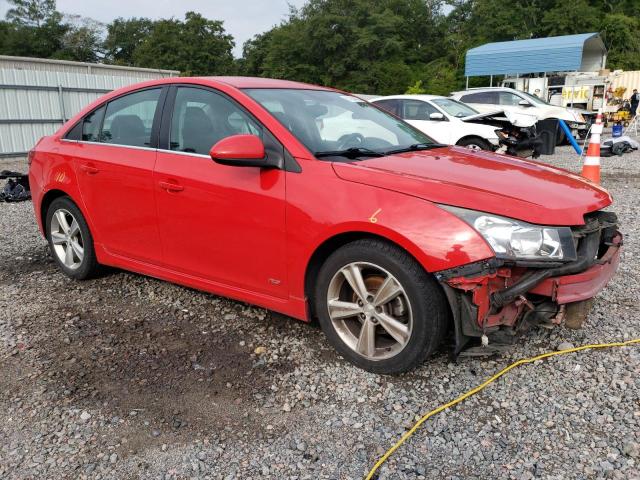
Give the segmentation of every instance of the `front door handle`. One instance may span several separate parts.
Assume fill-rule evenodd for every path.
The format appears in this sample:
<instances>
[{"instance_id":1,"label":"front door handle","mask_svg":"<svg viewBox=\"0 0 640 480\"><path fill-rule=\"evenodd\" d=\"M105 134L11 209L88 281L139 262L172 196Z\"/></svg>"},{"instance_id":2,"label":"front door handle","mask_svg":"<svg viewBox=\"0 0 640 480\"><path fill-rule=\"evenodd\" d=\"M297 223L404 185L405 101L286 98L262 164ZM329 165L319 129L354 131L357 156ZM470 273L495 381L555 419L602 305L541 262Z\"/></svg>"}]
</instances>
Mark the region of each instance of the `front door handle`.
<instances>
[{"instance_id":1,"label":"front door handle","mask_svg":"<svg viewBox=\"0 0 640 480\"><path fill-rule=\"evenodd\" d=\"M180 185L174 183L162 181L161 182L160 180L159 185L162 189L169 191L167 192L179 192L184 190L184 187Z\"/></svg>"},{"instance_id":2,"label":"front door handle","mask_svg":"<svg viewBox=\"0 0 640 480\"><path fill-rule=\"evenodd\" d=\"M93 175L99 173L99 170L95 167L91 165L81 164L80 167L81 170L90 175Z\"/></svg>"}]
</instances>

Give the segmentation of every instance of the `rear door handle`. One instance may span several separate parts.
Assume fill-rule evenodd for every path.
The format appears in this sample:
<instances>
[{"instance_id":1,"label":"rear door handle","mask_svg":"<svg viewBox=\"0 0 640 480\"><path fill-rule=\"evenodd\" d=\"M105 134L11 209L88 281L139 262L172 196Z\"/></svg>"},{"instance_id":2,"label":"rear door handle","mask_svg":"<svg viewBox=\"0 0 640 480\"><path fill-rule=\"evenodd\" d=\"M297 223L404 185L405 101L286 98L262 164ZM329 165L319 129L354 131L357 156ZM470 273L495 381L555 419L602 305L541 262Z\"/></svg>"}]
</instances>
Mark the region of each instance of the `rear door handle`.
<instances>
[{"instance_id":1,"label":"rear door handle","mask_svg":"<svg viewBox=\"0 0 640 480\"><path fill-rule=\"evenodd\" d=\"M99 173L99 170L95 167L90 165L82 164L81 163L80 168L81 170L90 175L93 175Z\"/></svg>"},{"instance_id":2,"label":"rear door handle","mask_svg":"<svg viewBox=\"0 0 640 480\"><path fill-rule=\"evenodd\" d=\"M167 192L179 192L184 190L184 187L180 185L174 183L162 181L161 182L160 180L159 185L162 189L169 191Z\"/></svg>"}]
</instances>

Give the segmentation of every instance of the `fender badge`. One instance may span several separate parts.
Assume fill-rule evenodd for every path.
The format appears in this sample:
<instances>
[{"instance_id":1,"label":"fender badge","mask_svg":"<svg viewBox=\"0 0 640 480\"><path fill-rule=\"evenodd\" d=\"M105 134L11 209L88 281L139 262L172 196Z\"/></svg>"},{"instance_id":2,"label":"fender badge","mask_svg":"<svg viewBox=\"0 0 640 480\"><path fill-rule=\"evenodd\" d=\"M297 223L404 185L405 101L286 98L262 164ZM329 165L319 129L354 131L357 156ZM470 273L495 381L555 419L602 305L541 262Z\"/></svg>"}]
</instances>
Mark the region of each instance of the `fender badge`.
<instances>
[{"instance_id":1,"label":"fender badge","mask_svg":"<svg viewBox=\"0 0 640 480\"><path fill-rule=\"evenodd\" d=\"M369 219L370 222L375 224L376 223L378 222L378 219L375 217L383 210L380 208L374 212Z\"/></svg>"}]
</instances>

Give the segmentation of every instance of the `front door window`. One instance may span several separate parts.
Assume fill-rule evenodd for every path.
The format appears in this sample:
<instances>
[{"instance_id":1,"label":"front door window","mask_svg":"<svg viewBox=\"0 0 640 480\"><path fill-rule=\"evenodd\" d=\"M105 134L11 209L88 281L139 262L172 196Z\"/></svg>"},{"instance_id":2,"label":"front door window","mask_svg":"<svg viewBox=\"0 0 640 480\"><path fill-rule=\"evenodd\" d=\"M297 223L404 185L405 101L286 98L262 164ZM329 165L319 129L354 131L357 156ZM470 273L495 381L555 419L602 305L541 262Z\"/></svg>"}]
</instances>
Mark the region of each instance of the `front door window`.
<instances>
[{"instance_id":1,"label":"front door window","mask_svg":"<svg viewBox=\"0 0 640 480\"><path fill-rule=\"evenodd\" d=\"M261 128L234 102L219 94L204 89L188 87L181 87L177 90L174 110L171 121L170 142L170 149L183 152L208 155L211 147L221 139L238 134L250 134L258 136L262 136Z\"/></svg>"}]
</instances>

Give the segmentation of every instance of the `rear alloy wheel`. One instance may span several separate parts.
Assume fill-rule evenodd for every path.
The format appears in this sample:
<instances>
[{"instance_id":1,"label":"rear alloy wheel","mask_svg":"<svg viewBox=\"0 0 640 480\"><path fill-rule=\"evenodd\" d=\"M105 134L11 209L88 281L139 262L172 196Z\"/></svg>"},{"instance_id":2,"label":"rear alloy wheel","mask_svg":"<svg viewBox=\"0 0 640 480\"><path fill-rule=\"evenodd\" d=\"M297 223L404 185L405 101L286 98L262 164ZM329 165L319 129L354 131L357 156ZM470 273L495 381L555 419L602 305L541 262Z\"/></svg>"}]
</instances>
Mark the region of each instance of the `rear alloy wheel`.
<instances>
[{"instance_id":1,"label":"rear alloy wheel","mask_svg":"<svg viewBox=\"0 0 640 480\"><path fill-rule=\"evenodd\" d=\"M71 270L76 270L81 266L84 258L84 243L78 222L72 214L66 209L61 208L56 210L53 214L50 227L50 235L53 247L53 251L59 261L63 263L65 267Z\"/></svg>"},{"instance_id":2,"label":"rear alloy wheel","mask_svg":"<svg viewBox=\"0 0 640 480\"><path fill-rule=\"evenodd\" d=\"M84 279L95 275L99 269L93 246L93 240L86 222L77 206L67 197L61 197L54 200L48 208L45 225L47 238L53 258L64 273L73 278Z\"/></svg>"},{"instance_id":3,"label":"rear alloy wheel","mask_svg":"<svg viewBox=\"0 0 640 480\"><path fill-rule=\"evenodd\" d=\"M367 239L354 242L344 246L332 254L321 268L315 294L315 306L322 328L330 342L344 357L363 369L378 373L398 373L411 369L423 362L440 344L444 335L448 318L448 308L443 293L433 277L428 274L406 252L384 241Z\"/></svg>"}]
</instances>

